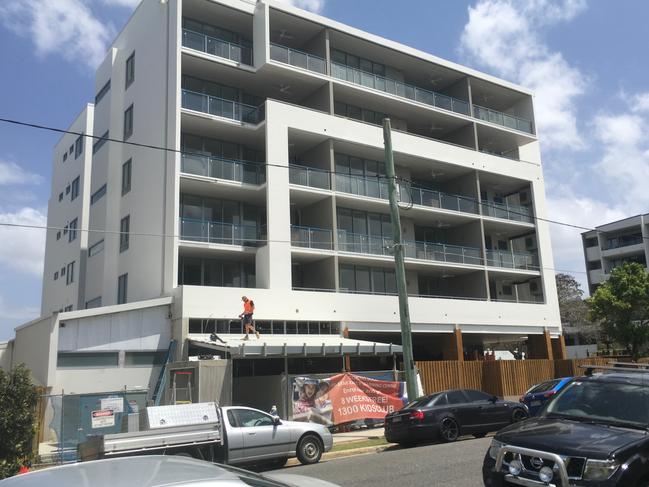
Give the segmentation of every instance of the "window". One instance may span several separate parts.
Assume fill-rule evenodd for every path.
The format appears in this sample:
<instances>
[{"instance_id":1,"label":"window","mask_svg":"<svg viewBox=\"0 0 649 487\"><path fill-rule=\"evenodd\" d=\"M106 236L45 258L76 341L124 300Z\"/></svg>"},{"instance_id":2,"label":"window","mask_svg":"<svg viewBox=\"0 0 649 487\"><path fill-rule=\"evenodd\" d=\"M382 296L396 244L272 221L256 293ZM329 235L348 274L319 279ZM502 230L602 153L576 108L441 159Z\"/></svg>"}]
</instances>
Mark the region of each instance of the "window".
<instances>
[{"instance_id":1,"label":"window","mask_svg":"<svg viewBox=\"0 0 649 487\"><path fill-rule=\"evenodd\" d=\"M57 367L62 368L74 368L97 367L118 367L119 352L92 352L78 353L60 352L57 356Z\"/></svg>"},{"instance_id":2,"label":"window","mask_svg":"<svg viewBox=\"0 0 649 487\"><path fill-rule=\"evenodd\" d=\"M233 410L228 410L227 413L228 418L229 422L232 427L239 427Z\"/></svg>"},{"instance_id":3,"label":"window","mask_svg":"<svg viewBox=\"0 0 649 487\"><path fill-rule=\"evenodd\" d=\"M554 388L561 381L559 380L551 380L553 381L548 381L535 386L530 389L525 393L527 394L531 394L549 391L550 390Z\"/></svg>"},{"instance_id":4,"label":"window","mask_svg":"<svg viewBox=\"0 0 649 487\"><path fill-rule=\"evenodd\" d=\"M70 193L71 189L71 185L67 185L65 190L65 194L68 195Z\"/></svg>"},{"instance_id":5,"label":"window","mask_svg":"<svg viewBox=\"0 0 649 487\"><path fill-rule=\"evenodd\" d=\"M128 274L124 274L118 277L118 287L117 304L122 304L126 303L127 299L128 283Z\"/></svg>"},{"instance_id":6,"label":"window","mask_svg":"<svg viewBox=\"0 0 649 487\"><path fill-rule=\"evenodd\" d=\"M100 253L104 250L104 241L103 239L89 247L88 253L89 257L91 257Z\"/></svg>"},{"instance_id":7,"label":"window","mask_svg":"<svg viewBox=\"0 0 649 487\"><path fill-rule=\"evenodd\" d=\"M239 427L244 427L271 426L274 424L273 419L271 416L256 410L240 409L235 409L234 411Z\"/></svg>"},{"instance_id":8,"label":"window","mask_svg":"<svg viewBox=\"0 0 649 487\"><path fill-rule=\"evenodd\" d=\"M147 351L143 352L126 352L124 366L159 366L164 364L166 359L167 353L166 351Z\"/></svg>"},{"instance_id":9,"label":"window","mask_svg":"<svg viewBox=\"0 0 649 487\"><path fill-rule=\"evenodd\" d=\"M123 139L126 140L133 134L133 104L126 109L124 113L124 120Z\"/></svg>"},{"instance_id":10,"label":"window","mask_svg":"<svg viewBox=\"0 0 649 487\"><path fill-rule=\"evenodd\" d=\"M73 310L73 306L71 305L69 305L64 308L64 312L69 312Z\"/></svg>"},{"instance_id":11,"label":"window","mask_svg":"<svg viewBox=\"0 0 649 487\"><path fill-rule=\"evenodd\" d=\"M69 156L71 156L73 154L74 150L74 144L70 146L69 151Z\"/></svg>"},{"instance_id":12,"label":"window","mask_svg":"<svg viewBox=\"0 0 649 487\"><path fill-rule=\"evenodd\" d=\"M67 235L68 233L68 225L66 224L63 230L63 235Z\"/></svg>"},{"instance_id":13,"label":"window","mask_svg":"<svg viewBox=\"0 0 649 487\"><path fill-rule=\"evenodd\" d=\"M466 403L466 399L460 390L453 390L455 391L451 391L447 392L447 398L449 405L459 404Z\"/></svg>"},{"instance_id":14,"label":"window","mask_svg":"<svg viewBox=\"0 0 649 487\"><path fill-rule=\"evenodd\" d=\"M105 95L109 92L111 84L111 80L109 79L106 84L102 87L96 95L95 98L95 105L97 105Z\"/></svg>"},{"instance_id":15,"label":"window","mask_svg":"<svg viewBox=\"0 0 649 487\"><path fill-rule=\"evenodd\" d=\"M76 159L81 155L83 151L84 139L84 135L82 134L76 139L75 144L75 159Z\"/></svg>"},{"instance_id":16,"label":"window","mask_svg":"<svg viewBox=\"0 0 649 487\"><path fill-rule=\"evenodd\" d=\"M513 286L511 285L503 285L502 288L502 294L505 295L509 296L513 295Z\"/></svg>"},{"instance_id":17,"label":"window","mask_svg":"<svg viewBox=\"0 0 649 487\"><path fill-rule=\"evenodd\" d=\"M66 162L68 155L67 150L64 154L63 152L63 162Z\"/></svg>"},{"instance_id":18,"label":"window","mask_svg":"<svg viewBox=\"0 0 649 487\"><path fill-rule=\"evenodd\" d=\"M69 242L71 242L75 240L77 236L78 219L76 218L70 222L69 227L69 231L68 236Z\"/></svg>"},{"instance_id":19,"label":"window","mask_svg":"<svg viewBox=\"0 0 649 487\"><path fill-rule=\"evenodd\" d=\"M57 270L54 274L53 278L54 280L58 280L59 274L59 273Z\"/></svg>"},{"instance_id":20,"label":"window","mask_svg":"<svg viewBox=\"0 0 649 487\"><path fill-rule=\"evenodd\" d=\"M125 81L125 90L134 82L135 76L135 71L134 73L135 67L135 52L126 60Z\"/></svg>"},{"instance_id":21,"label":"window","mask_svg":"<svg viewBox=\"0 0 649 487\"><path fill-rule=\"evenodd\" d=\"M61 230L57 231L56 235L56 239L57 241L60 240L61 236L61 231L59 231Z\"/></svg>"},{"instance_id":22,"label":"window","mask_svg":"<svg viewBox=\"0 0 649 487\"><path fill-rule=\"evenodd\" d=\"M64 196L63 192L61 192L60 194L59 192L59 196L58 198L59 202L62 201L62 200Z\"/></svg>"},{"instance_id":23,"label":"window","mask_svg":"<svg viewBox=\"0 0 649 487\"><path fill-rule=\"evenodd\" d=\"M108 185L104 184L94 193L91 196L90 204L92 205L98 201L106 194L107 186Z\"/></svg>"},{"instance_id":24,"label":"window","mask_svg":"<svg viewBox=\"0 0 649 487\"><path fill-rule=\"evenodd\" d=\"M489 395L483 392L475 390L464 390L465 394L467 395L470 402L485 402L490 401L492 396Z\"/></svg>"},{"instance_id":25,"label":"window","mask_svg":"<svg viewBox=\"0 0 649 487\"><path fill-rule=\"evenodd\" d=\"M102 300L101 296L86 302L85 307L87 309L89 309L101 307L101 300Z\"/></svg>"},{"instance_id":26,"label":"window","mask_svg":"<svg viewBox=\"0 0 649 487\"><path fill-rule=\"evenodd\" d=\"M61 277L64 276L65 276L66 271L66 267L64 267L66 266L62 267L60 273Z\"/></svg>"},{"instance_id":27,"label":"window","mask_svg":"<svg viewBox=\"0 0 649 487\"><path fill-rule=\"evenodd\" d=\"M122 167L122 195L124 195L130 191L131 189L132 162L132 159L130 159L124 163Z\"/></svg>"},{"instance_id":28,"label":"window","mask_svg":"<svg viewBox=\"0 0 649 487\"><path fill-rule=\"evenodd\" d=\"M585 245L587 248L596 247L598 246L598 239L597 237L593 237L591 238L586 238L585 241Z\"/></svg>"},{"instance_id":29,"label":"window","mask_svg":"<svg viewBox=\"0 0 649 487\"><path fill-rule=\"evenodd\" d=\"M588 264L588 270L597 270L602 268L601 261L599 260L597 261L589 261Z\"/></svg>"},{"instance_id":30,"label":"window","mask_svg":"<svg viewBox=\"0 0 649 487\"><path fill-rule=\"evenodd\" d=\"M68 285L74 283L74 272L75 262L73 261L67 265L66 272L66 285Z\"/></svg>"},{"instance_id":31,"label":"window","mask_svg":"<svg viewBox=\"0 0 649 487\"><path fill-rule=\"evenodd\" d=\"M71 185L71 193L70 197L71 201L75 200L79 195L80 187L80 176L77 176L73 181Z\"/></svg>"},{"instance_id":32,"label":"window","mask_svg":"<svg viewBox=\"0 0 649 487\"><path fill-rule=\"evenodd\" d=\"M106 142L109 137L109 131L107 131L94 143L93 148L93 154L97 153Z\"/></svg>"},{"instance_id":33,"label":"window","mask_svg":"<svg viewBox=\"0 0 649 487\"><path fill-rule=\"evenodd\" d=\"M129 241L130 219L130 214L125 217L121 219L120 226L120 252L126 251L129 247Z\"/></svg>"}]
</instances>

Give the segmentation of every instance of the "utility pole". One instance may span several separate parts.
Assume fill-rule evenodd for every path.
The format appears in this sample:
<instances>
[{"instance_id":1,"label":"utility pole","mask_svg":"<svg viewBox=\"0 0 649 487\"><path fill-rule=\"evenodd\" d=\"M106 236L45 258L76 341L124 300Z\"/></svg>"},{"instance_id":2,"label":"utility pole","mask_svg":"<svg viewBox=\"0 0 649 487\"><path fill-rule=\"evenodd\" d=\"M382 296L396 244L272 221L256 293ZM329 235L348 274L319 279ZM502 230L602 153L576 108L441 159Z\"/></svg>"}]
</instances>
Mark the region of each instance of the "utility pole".
<instances>
[{"instance_id":1,"label":"utility pole","mask_svg":"<svg viewBox=\"0 0 649 487\"><path fill-rule=\"evenodd\" d=\"M391 124L389 118L383 118L383 125L386 173L388 180L388 190L394 246L395 273L398 293L404 367L408 397L411 402L417 397L417 387L412 347L411 325L410 321L404 259L404 248L402 244L400 218L397 199L397 188L391 137Z\"/></svg>"}]
</instances>

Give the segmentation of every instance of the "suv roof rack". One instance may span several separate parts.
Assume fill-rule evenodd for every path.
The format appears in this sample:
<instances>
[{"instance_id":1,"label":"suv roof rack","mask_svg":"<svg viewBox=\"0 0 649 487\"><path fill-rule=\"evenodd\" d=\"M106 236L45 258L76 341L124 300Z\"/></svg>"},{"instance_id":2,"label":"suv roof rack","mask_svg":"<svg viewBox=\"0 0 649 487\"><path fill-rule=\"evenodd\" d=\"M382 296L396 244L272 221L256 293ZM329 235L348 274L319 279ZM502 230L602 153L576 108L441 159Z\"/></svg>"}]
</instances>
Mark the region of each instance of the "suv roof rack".
<instances>
[{"instance_id":1,"label":"suv roof rack","mask_svg":"<svg viewBox=\"0 0 649 487\"><path fill-rule=\"evenodd\" d=\"M646 374L649 373L649 364L637 363L615 362L610 362L606 365L596 365L594 364L580 365L579 368L586 369L585 376L592 376L594 370L600 370L621 372L642 373Z\"/></svg>"}]
</instances>

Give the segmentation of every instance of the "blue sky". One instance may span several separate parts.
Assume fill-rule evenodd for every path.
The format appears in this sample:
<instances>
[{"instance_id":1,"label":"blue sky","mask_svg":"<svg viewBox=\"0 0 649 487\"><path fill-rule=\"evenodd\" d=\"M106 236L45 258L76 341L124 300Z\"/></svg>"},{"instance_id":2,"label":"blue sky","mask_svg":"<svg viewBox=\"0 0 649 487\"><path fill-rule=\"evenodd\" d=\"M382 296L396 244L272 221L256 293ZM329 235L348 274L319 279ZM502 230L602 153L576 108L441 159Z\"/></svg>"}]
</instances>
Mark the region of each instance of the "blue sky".
<instances>
[{"instance_id":1,"label":"blue sky","mask_svg":"<svg viewBox=\"0 0 649 487\"><path fill-rule=\"evenodd\" d=\"M549 218L591 226L649 210L649 137L649 71L647 59L649 4L646 0L401 0L284 0L343 22L527 86L536 91L535 105L543 155ZM0 5L0 64L5 67L0 85L0 116L65 128L93 95L94 69L112 38L128 18L137 0L1 0ZM0 221L44 224L50 190L51 150L57 138L56 134L0 124ZM11 337L13 327L39 315L44 241L41 231L0 228L0 340ZM572 271L582 283L586 283L579 231L552 225L555 268Z\"/></svg>"}]
</instances>

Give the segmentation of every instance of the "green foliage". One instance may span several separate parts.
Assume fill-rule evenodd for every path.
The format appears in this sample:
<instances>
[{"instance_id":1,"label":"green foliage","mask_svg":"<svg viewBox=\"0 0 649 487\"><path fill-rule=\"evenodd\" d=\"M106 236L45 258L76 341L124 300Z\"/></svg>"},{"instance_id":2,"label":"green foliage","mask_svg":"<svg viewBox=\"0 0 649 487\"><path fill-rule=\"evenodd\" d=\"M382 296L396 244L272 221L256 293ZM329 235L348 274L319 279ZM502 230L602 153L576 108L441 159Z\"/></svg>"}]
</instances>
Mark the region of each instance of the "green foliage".
<instances>
[{"instance_id":1,"label":"green foliage","mask_svg":"<svg viewBox=\"0 0 649 487\"><path fill-rule=\"evenodd\" d=\"M15 475L18 471L20 466L32 458L32 443L35 432L37 394L31 380L29 370L23 365L19 365L7 374L0 368L0 479Z\"/></svg>"},{"instance_id":2,"label":"green foliage","mask_svg":"<svg viewBox=\"0 0 649 487\"><path fill-rule=\"evenodd\" d=\"M613 269L609 280L601 284L592 297L588 299L592 318L602 320L604 331L609 337L630 349L633 359L637 360L644 346L649 340L649 275L641 264L635 263L626 263L622 266Z\"/></svg>"},{"instance_id":3,"label":"green foliage","mask_svg":"<svg viewBox=\"0 0 649 487\"><path fill-rule=\"evenodd\" d=\"M582 299L584 293L580 285L572 275L559 273L555 275L557 289L561 322L564 327L568 327L577 328L580 334L587 337L596 339L599 333L599 327L589 319L589 308L587 303Z\"/></svg>"}]
</instances>

